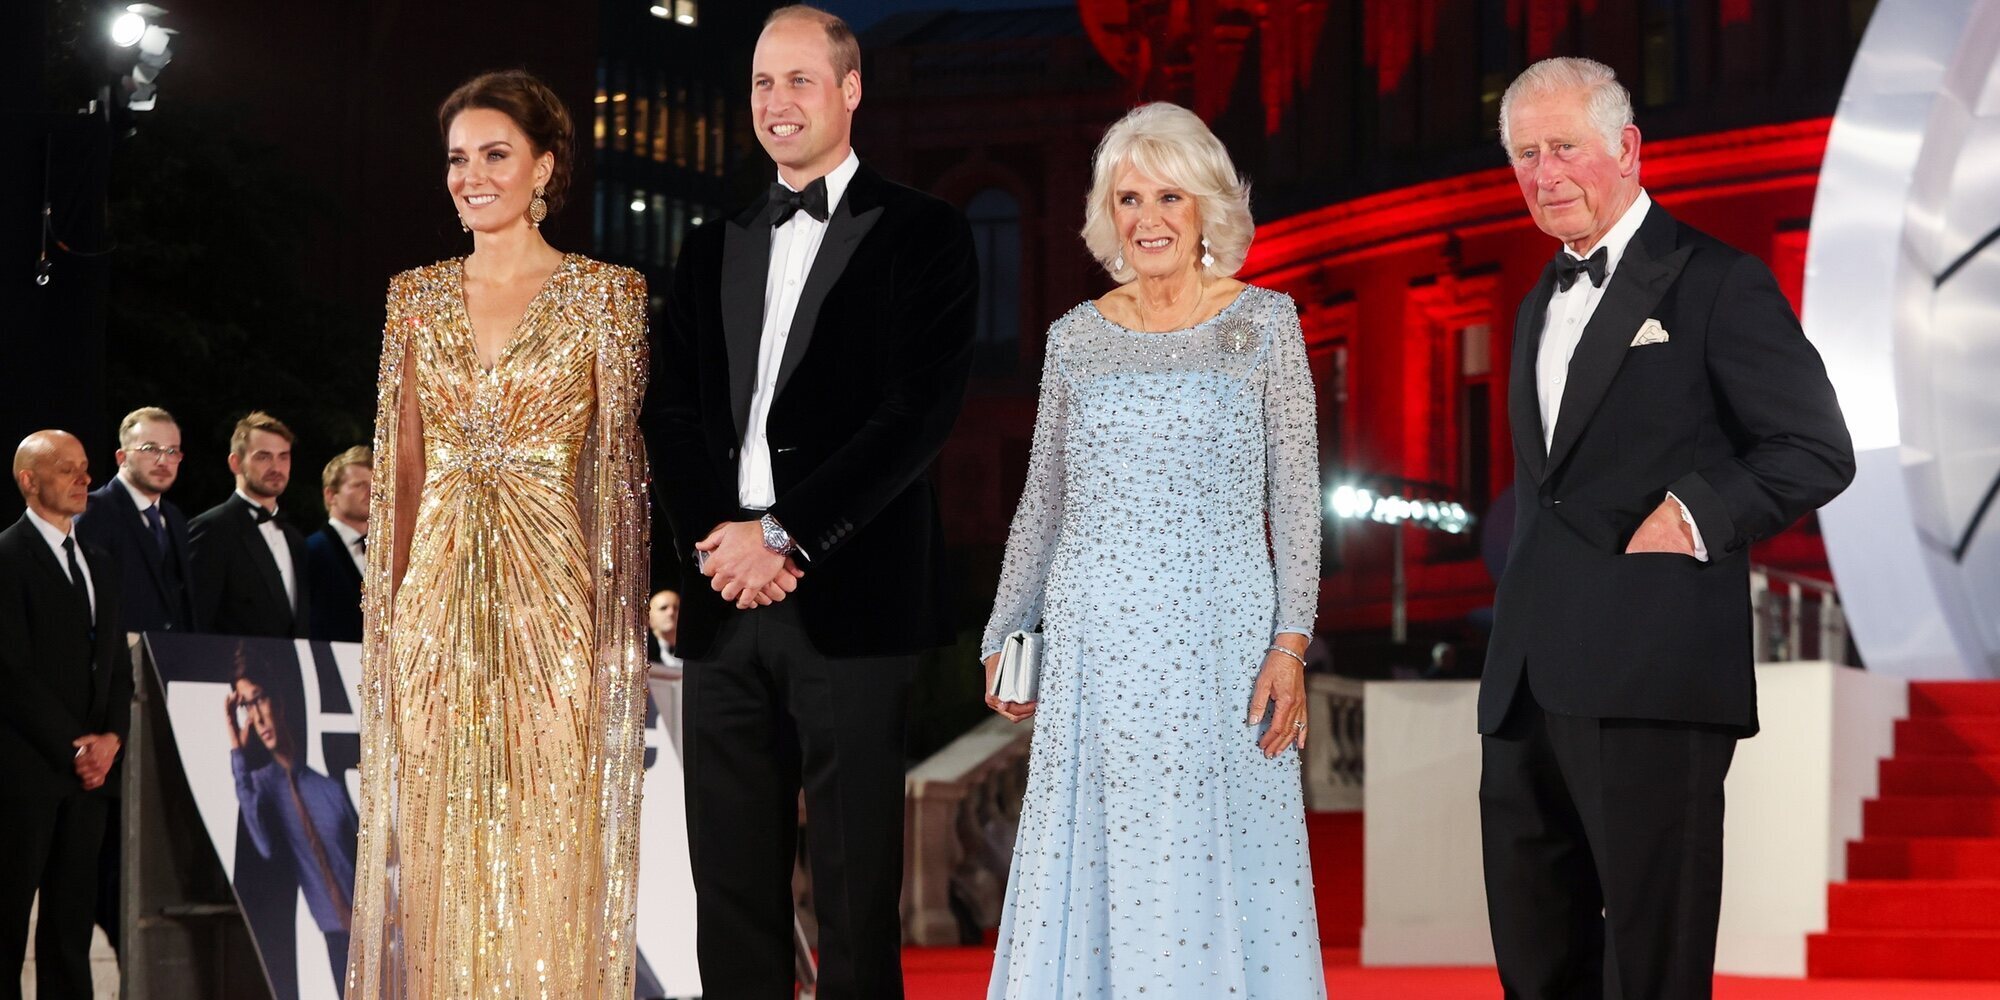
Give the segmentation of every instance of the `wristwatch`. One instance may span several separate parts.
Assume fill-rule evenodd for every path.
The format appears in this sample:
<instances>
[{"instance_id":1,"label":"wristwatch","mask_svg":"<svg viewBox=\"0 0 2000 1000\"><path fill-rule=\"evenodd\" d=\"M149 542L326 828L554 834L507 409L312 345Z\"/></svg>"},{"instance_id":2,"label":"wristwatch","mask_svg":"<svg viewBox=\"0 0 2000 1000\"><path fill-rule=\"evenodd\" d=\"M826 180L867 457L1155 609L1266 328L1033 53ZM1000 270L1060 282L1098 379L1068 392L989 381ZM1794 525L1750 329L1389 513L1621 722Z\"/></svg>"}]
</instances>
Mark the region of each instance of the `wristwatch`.
<instances>
[{"instance_id":1,"label":"wristwatch","mask_svg":"<svg viewBox=\"0 0 2000 1000\"><path fill-rule=\"evenodd\" d=\"M762 542L767 549L779 555L789 555L798 548L792 538L775 517L767 513L762 515L759 521L762 533Z\"/></svg>"}]
</instances>

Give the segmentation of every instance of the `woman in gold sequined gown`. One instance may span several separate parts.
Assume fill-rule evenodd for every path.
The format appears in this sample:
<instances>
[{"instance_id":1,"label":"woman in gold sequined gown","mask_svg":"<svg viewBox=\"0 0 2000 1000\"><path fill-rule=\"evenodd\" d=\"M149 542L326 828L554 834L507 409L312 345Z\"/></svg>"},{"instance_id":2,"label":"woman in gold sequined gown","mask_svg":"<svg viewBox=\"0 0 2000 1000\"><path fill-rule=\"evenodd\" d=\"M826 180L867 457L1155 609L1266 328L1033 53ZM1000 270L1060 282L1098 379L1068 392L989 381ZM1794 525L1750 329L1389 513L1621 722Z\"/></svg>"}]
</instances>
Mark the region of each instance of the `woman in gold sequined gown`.
<instances>
[{"instance_id":1,"label":"woman in gold sequined gown","mask_svg":"<svg viewBox=\"0 0 2000 1000\"><path fill-rule=\"evenodd\" d=\"M541 239L539 221L561 201L574 134L562 104L533 76L513 71L474 78L439 109L448 150L447 182L462 222L474 235L471 255L397 275L388 297L375 442L374 537L368 563L362 697L362 826L347 998L623 998L632 996L632 931L643 735L646 468L635 420L645 380L645 282L636 272L557 252Z\"/></svg>"}]
</instances>

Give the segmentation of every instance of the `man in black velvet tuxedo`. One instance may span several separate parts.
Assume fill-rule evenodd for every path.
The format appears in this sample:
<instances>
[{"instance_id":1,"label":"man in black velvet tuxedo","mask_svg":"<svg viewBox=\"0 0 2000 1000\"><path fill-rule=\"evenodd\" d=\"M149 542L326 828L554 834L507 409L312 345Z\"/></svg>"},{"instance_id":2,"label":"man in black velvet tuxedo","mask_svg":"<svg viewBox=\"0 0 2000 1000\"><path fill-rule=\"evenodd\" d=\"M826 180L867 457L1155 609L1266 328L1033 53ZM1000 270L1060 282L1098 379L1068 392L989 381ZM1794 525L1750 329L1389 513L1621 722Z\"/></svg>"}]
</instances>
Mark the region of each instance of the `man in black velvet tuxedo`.
<instances>
[{"instance_id":1,"label":"man in black velvet tuxedo","mask_svg":"<svg viewBox=\"0 0 2000 1000\"><path fill-rule=\"evenodd\" d=\"M935 495L926 475L961 406L975 322L976 257L967 222L947 204L887 181L857 159L848 140L861 93L858 44L843 21L808 7L786 7L767 20L754 54L751 104L758 140L776 163L778 184L735 216L710 223L689 238L681 253L644 421L662 504L685 567L678 641L686 664L685 742L691 851L698 899L698 956L707 996L774 999L792 996L791 882L798 788L804 789L817 914L821 1000L901 998L899 914L905 717L916 652L950 642Z\"/></svg>"},{"instance_id":2,"label":"man in black velvet tuxedo","mask_svg":"<svg viewBox=\"0 0 2000 1000\"><path fill-rule=\"evenodd\" d=\"M180 429L170 413L157 407L143 407L128 414L119 424L118 470L111 480L90 493L88 509L75 520L76 536L87 545L104 550L118 565L122 627L129 632L192 632L195 619L188 527L182 512L162 495L175 483L183 456ZM123 839L121 816L114 804L106 823L99 865L97 920L114 949L120 947L122 930L119 889ZM120 791L115 783L107 785L106 794L115 797Z\"/></svg>"},{"instance_id":3,"label":"man in black velvet tuxedo","mask_svg":"<svg viewBox=\"0 0 2000 1000\"><path fill-rule=\"evenodd\" d=\"M1850 439L1823 365L1764 263L1677 222L1639 187L1639 138L1628 95L1608 68L1586 59L1549 59L1528 69L1502 100L1502 138L1536 226L1564 244L1520 309L1515 327L1509 399L1519 501L1513 545L1500 585L1479 703L1484 762L1480 795L1488 908L1501 981L1510 999L1709 997L1721 893L1724 780L1738 739L1757 731L1748 583L1749 547L1836 496L1854 475Z\"/></svg>"},{"instance_id":4,"label":"man in black velvet tuxedo","mask_svg":"<svg viewBox=\"0 0 2000 1000\"><path fill-rule=\"evenodd\" d=\"M372 490L372 449L366 445L349 448L330 461L322 472L323 497L328 513L328 524L307 538L311 599L311 637L318 640L356 642L362 639L361 591L365 569L369 503Z\"/></svg>"},{"instance_id":5,"label":"man in black velvet tuxedo","mask_svg":"<svg viewBox=\"0 0 2000 1000\"><path fill-rule=\"evenodd\" d=\"M310 585L307 548L301 532L278 517L277 500L289 482L294 434L282 423L263 412L253 412L239 421L231 436L229 462L237 487L228 499L191 520L190 535L198 627L203 631L229 635L292 638L309 638Z\"/></svg>"},{"instance_id":6,"label":"man in black velvet tuxedo","mask_svg":"<svg viewBox=\"0 0 2000 1000\"><path fill-rule=\"evenodd\" d=\"M89 951L101 845L115 772L129 720L132 678L119 611L121 587L116 559L75 537L72 520L87 507L89 477L82 443L63 431L40 431L23 441L14 457L13 476L28 505L22 519L0 534L0 1000L19 997L30 910L38 891L41 897L37 938L37 997L73 1000L92 997Z\"/></svg>"}]
</instances>

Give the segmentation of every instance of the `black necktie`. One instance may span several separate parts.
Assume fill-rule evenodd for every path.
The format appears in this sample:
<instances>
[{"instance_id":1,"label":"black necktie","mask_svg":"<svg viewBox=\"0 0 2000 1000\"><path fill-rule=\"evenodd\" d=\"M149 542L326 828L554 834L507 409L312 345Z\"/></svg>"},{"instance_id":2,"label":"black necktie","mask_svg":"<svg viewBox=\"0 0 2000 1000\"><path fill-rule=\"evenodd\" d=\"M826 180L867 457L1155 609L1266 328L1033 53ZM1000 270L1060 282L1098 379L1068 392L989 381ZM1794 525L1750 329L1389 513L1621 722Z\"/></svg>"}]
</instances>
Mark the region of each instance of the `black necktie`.
<instances>
[{"instance_id":1,"label":"black necktie","mask_svg":"<svg viewBox=\"0 0 2000 1000\"><path fill-rule=\"evenodd\" d=\"M1608 248L1601 246L1587 258L1579 259L1564 251L1557 251L1555 263L1557 283L1560 291L1568 291L1576 282L1580 274L1588 273L1593 287L1601 287L1605 281L1608 257Z\"/></svg>"},{"instance_id":2,"label":"black necktie","mask_svg":"<svg viewBox=\"0 0 2000 1000\"><path fill-rule=\"evenodd\" d=\"M829 216L827 188L825 178L821 177L808 184L803 190L795 191L780 183L774 183L770 189L771 223L774 227L784 224L796 213L802 210L818 222L825 222Z\"/></svg>"},{"instance_id":3,"label":"black necktie","mask_svg":"<svg viewBox=\"0 0 2000 1000\"><path fill-rule=\"evenodd\" d=\"M357 537L354 544L362 555L366 556L367 548L367 537L365 533Z\"/></svg>"},{"instance_id":4,"label":"black necktie","mask_svg":"<svg viewBox=\"0 0 2000 1000\"><path fill-rule=\"evenodd\" d=\"M76 554L76 545L73 537L66 537L63 542L71 584L94 627L94 610L90 597L89 587Z\"/></svg>"},{"instance_id":5,"label":"black necktie","mask_svg":"<svg viewBox=\"0 0 2000 1000\"><path fill-rule=\"evenodd\" d=\"M167 548L167 535L164 527L163 518L158 506L154 504L145 509L142 513L157 546L163 554Z\"/></svg>"}]
</instances>

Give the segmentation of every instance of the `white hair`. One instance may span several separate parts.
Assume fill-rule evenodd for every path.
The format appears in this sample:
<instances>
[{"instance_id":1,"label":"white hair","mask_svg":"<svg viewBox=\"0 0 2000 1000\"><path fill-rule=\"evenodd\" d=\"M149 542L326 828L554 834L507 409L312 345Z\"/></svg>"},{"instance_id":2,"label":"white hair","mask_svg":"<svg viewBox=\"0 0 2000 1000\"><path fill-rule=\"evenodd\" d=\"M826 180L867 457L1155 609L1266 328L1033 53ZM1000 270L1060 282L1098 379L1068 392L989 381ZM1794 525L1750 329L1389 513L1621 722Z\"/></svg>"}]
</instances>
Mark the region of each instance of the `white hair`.
<instances>
[{"instance_id":1,"label":"white hair","mask_svg":"<svg viewBox=\"0 0 2000 1000\"><path fill-rule=\"evenodd\" d=\"M1623 150L1623 129L1634 121L1631 96L1610 67L1591 59L1578 57L1555 57L1539 61L1530 66L1511 83L1501 99L1499 114L1500 141L1511 159L1514 154L1511 132L1510 110L1518 99L1577 94L1584 95L1586 114L1592 126L1604 140L1609 153L1616 155Z\"/></svg>"},{"instance_id":2,"label":"white hair","mask_svg":"<svg viewBox=\"0 0 2000 1000\"><path fill-rule=\"evenodd\" d=\"M1209 241L1208 251L1216 261L1205 270L1212 276L1232 277L1246 260L1255 229L1249 206L1249 184L1237 172L1224 145L1195 113L1172 103L1158 102L1136 107L1107 131L1094 154L1092 183L1086 198L1085 220L1081 234L1090 252L1120 284L1133 280L1138 273L1129 261L1115 268L1123 250L1114 215L1115 181L1127 165L1154 181L1180 190L1193 197L1203 236Z\"/></svg>"}]
</instances>

